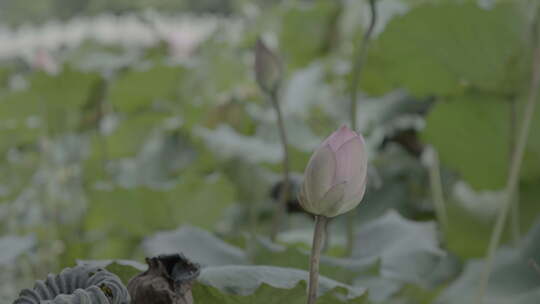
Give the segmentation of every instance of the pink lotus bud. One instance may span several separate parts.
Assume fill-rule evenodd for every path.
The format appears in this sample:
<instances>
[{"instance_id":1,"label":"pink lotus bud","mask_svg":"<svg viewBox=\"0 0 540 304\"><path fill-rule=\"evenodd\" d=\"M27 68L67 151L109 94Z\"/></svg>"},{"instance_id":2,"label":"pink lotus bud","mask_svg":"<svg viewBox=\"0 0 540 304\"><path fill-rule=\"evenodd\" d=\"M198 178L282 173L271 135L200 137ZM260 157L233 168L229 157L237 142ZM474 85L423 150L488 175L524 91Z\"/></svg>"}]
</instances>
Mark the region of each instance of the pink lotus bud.
<instances>
[{"instance_id":1,"label":"pink lotus bud","mask_svg":"<svg viewBox=\"0 0 540 304\"><path fill-rule=\"evenodd\" d=\"M359 204L365 194L367 171L367 155L364 141L362 136L357 134L346 126L342 126L339 130L330 135L313 154L305 170L304 179L299 199L300 203L305 210L313 214L333 217L351 210Z\"/></svg>"}]
</instances>

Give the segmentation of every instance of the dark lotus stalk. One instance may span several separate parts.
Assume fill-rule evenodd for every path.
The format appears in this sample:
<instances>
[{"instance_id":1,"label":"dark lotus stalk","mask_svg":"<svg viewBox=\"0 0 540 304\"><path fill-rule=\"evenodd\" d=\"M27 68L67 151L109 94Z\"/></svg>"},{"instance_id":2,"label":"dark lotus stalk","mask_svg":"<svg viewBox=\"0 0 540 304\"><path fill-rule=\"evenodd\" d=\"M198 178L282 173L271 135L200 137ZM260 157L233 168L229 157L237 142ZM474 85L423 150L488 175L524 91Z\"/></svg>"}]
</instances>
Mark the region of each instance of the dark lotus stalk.
<instances>
[{"instance_id":1,"label":"dark lotus stalk","mask_svg":"<svg viewBox=\"0 0 540 304\"><path fill-rule=\"evenodd\" d=\"M354 55L352 65L352 71L350 87L351 115L351 127L354 132L357 128L357 100L358 84L361 79L361 75L364 63L366 59L370 40L374 30L377 18L377 11L376 0L369 0L370 10L370 22L368 27L363 36L361 43L357 48ZM350 212L347 217L347 246L346 250L348 256L351 254L354 243L354 213Z\"/></svg>"},{"instance_id":2,"label":"dark lotus stalk","mask_svg":"<svg viewBox=\"0 0 540 304\"><path fill-rule=\"evenodd\" d=\"M277 116L277 122L281 144L283 149L283 158L282 162L283 170L283 186L280 194L279 203L276 207L271 230L271 239L274 241L278 233L282 218L286 216L286 204L288 199L289 185L289 156L287 135L283 116L279 100L279 92L283 76L282 63L279 57L266 46L262 39L258 38L255 47L255 75L257 83L272 105Z\"/></svg>"},{"instance_id":3,"label":"dark lotus stalk","mask_svg":"<svg viewBox=\"0 0 540 304\"><path fill-rule=\"evenodd\" d=\"M181 254L175 254L173 255L163 255L145 259L150 269L132 278L128 284L128 289L132 299L131 304L145 304L149 303L158 304L192 304L194 303L191 291L193 283L200 273L200 268L198 264L193 263Z\"/></svg>"}]
</instances>

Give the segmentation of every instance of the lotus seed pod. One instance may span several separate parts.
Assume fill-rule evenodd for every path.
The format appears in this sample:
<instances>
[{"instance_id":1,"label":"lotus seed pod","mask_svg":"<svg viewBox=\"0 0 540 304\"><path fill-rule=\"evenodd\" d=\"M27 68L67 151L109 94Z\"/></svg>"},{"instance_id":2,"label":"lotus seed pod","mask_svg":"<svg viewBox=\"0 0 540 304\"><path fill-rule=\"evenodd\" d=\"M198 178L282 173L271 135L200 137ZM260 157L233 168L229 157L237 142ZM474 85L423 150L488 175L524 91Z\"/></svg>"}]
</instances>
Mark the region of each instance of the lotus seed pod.
<instances>
[{"instance_id":1,"label":"lotus seed pod","mask_svg":"<svg viewBox=\"0 0 540 304\"><path fill-rule=\"evenodd\" d=\"M171 255L163 255L145 259L149 267L147 271L141 273L130 280L128 284L128 289L132 299L131 304L145 304L149 303L162 304L194 304L191 289L194 282L200 272L200 268L198 264L193 263L180 254L175 254Z\"/></svg>"},{"instance_id":2,"label":"lotus seed pod","mask_svg":"<svg viewBox=\"0 0 540 304\"><path fill-rule=\"evenodd\" d=\"M33 289L25 289L20 292L19 297L14 302L14 304L128 304L130 300L128 292L126 288L118 277L102 268L85 265L81 265L73 268L66 268L58 275L49 274L46 280L37 280Z\"/></svg>"},{"instance_id":3,"label":"lotus seed pod","mask_svg":"<svg viewBox=\"0 0 540 304\"><path fill-rule=\"evenodd\" d=\"M315 215L322 215L328 217L333 217L349 211L357 206L363 198L366 189L367 169L367 156L364 138L345 126L343 126L327 138L315 151L311 157L305 171L304 180L299 197L300 204L306 211Z\"/></svg>"}]
</instances>

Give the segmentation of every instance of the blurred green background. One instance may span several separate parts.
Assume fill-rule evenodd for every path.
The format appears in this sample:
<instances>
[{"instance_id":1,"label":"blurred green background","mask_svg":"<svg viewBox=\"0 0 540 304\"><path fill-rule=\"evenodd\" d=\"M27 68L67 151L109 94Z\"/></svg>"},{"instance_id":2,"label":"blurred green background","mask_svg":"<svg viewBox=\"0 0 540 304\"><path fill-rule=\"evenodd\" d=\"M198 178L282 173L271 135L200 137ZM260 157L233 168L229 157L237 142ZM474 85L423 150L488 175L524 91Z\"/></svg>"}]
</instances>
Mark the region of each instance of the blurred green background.
<instances>
[{"instance_id":1,"label":"blurred green background","mask_svg":"<svg viewBox=\"0 0 540 304\"><path fill-rule=\"evenodd\" d=\"M233 295L251 282L239 278L233 287L203 280L194 290L196 303L275 303L302 303L305 283L296 279L293 269L278 268L286 286L272 285L267 273L253 265L268 265L306 269L313 225L311 217L297 210L293 200L276 242L268 240L276 198L271 193L281 179L281 149L274 111L255 83L253 68L255 40L260 36L283 60L286 75L279 98L289 139L293 180L298 184L313 149L340 125L349 123L351 62L370 18L369 1L349 0L332 1L166 0L0 0L0 276L0 303L12 303L21 288L32 286L32 282L83 260L122 260L105 263L124 278L148 255L181 251L204 266L243 265L226 270L245 278L244 270L269 285L252 287L248 296ZM321 274L340 283L322 303L473 303L492 228L503 200L510 160L524 116L523 109L529 92L538 5L537 1L458 0L376 0L377 20L359 83L358 128L367 140L370 162L367 196L354 212L357 241L351 257L345 257L345 215L330 222L330 243L322 262ZM540 260L540 110L537 106L525 151L519 183L503 236L503 246L497 252L485 303L535 304L540 298L540 275L533 265ZM337 295L346 292L350 301Z\"/></svg>"}]
</instances>

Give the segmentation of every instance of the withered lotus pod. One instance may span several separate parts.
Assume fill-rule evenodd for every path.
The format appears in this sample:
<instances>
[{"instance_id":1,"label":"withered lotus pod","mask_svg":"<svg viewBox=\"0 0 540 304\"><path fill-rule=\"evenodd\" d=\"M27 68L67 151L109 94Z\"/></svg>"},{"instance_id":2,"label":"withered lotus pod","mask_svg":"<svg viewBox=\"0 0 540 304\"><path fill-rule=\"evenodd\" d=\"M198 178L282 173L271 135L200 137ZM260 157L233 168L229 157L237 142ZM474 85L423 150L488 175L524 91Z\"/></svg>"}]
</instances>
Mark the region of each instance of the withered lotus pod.
<instances>
[{"instance_id":1,"label":"withered lotus pod","mask_svg":"<svg viewBox=\"0 0 540 304\"><path fill-rule=\"evenodd\" d=\"M132 304L145 304L149 303L158 304L194 304L191 291L194 281L198 276L200 272L199 265L191 262L181 254L174 254L172 255L162 255L146 259L149 269L132 278L128 284L128 289L132 299Z\"/></svg>"},{"instance_id":2,"label":"withered lotus pod","mask_svg":"<svg viewBox=\"0 0 540 304\"><path fill-rule=\"evenodd\" d=\"M118 277L102 268L85 265L70 268L66 268L56 275L49 274L45 280L38 280L32 289L23 289L13 304L128 304L130 300L128 292L126 288Z\"/></svg>"}]
</instances>

